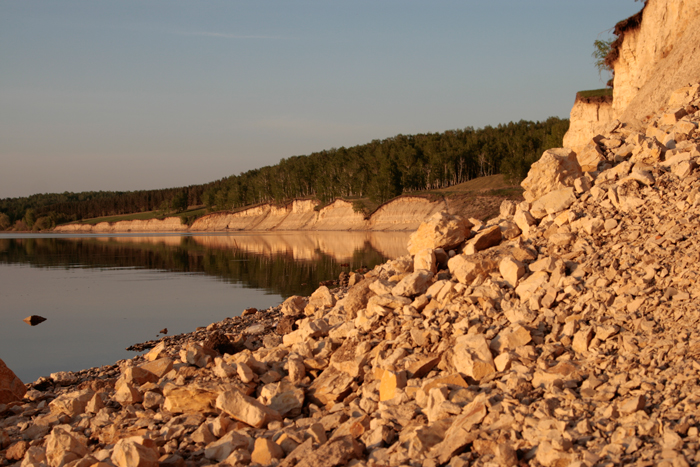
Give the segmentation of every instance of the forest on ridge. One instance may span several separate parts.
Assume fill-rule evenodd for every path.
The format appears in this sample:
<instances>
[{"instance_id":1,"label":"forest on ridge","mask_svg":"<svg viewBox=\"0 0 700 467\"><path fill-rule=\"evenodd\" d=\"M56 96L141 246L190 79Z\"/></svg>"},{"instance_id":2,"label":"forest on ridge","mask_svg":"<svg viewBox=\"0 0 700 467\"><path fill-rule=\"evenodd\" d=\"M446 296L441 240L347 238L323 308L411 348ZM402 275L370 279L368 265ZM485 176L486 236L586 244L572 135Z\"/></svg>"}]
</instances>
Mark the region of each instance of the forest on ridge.
<instances>
[{"instance_id":1,"label":"forest on ridge","mask_svg":"<svg viewBox=\"0 0 700 467\"><path fill-rule=\"evenodd\" d=\"M337 198L367 198L380 203L405 193L444 188L483 176L503 174L515 184L524 179L532 163L538 160L544 150L562 145L563 137L569 126L569 120L551 117L542 122L522 121L475 129L471 127L437 133L400 135L347 148L341 147L282 159L278 164L252 170L205 184L176 188L122 192L92 192L49 194L36 194L28 197L0 199L0 230L44 230L62 223L90 218L159 210L163 214L183 211L189 206L206 205L208 211L229 210L263 202L281 202L296 198L314 198L326 203Z\"/></svg>"}]
</instances>

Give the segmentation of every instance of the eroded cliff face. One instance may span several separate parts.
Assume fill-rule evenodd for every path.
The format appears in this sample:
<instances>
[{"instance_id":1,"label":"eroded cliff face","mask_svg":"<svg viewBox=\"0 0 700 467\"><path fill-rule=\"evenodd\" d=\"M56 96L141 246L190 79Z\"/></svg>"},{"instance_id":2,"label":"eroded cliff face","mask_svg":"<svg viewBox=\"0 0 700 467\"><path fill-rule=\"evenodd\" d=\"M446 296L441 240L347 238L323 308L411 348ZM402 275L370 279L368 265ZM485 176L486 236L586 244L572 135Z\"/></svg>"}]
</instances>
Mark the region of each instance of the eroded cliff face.
<instances>
[{"instance_id":1,"label":"eroded cliff face","mask_svg":"<svg viewBox=\"0 0 700 467\"><path fill-rule=\"evenodd\" d=\"M613 64L615 72L614 81L613 117L626 121L634 119L643 120L663 106L668 100L673 90L688 84L700 80L700 0L649 0L644 8L640 25L624 32L623 39L618 49L618 58Z\"/></svg>"},{"instance_id":2,"label":"eroded cliff face","mask_svg":"<svg viewBox=\"0 0 700 467\"><path fill-rule=\"evenodd\" d=\"M570 116L570 128L565 136L563 145L578 153L596 135L604 133L606 125L616 119L633 124L646 119L667 103L673 91L692 82L700 82L700 0L648 0L642 12L618 24L615 31L619 36L614 52L614 85L612 102L589 102L577 98Z\"/></svg>"},{"instance_id":3,"label":"eroded cliff face","mask_svg":"<svg viewBox=\"0 0 700 467\"><path fill-rule=\"evenodd\" d=\"M363 214L354 211L351 203L344 200L337 200L317 211L316 207L318 202L311 200L296 200L284 206L275 206L268 204L259 205L234 213L220 212L207 215L197 219L189 229L177 217L167 218L163 220L135 221L122 221L115 223L100 223L94 226L83 224L71 224L57 227L54 231L64 233L155 232L188 231L331 231L414 231L425 218L446 207L444 201L433 202L424 198L408 196L395 199L383 205L367 220Z\"/></svg>"},{"instance_id":4,"label":"eroded cliff face","mask_svg":"<svg viewBox=\"0 0 700 467\"><path fill-rule=\"evenodd\" d=\"M113 223L103 222L95 225L81 224L72 224L57 226L53 231L61 233L102 233L125 232L179 232L188 230L187 225L183 224L179 217L170 217L162 220L154 219L144 220L121 221Z\"/></svg>"},{"instance_id":5,"label":"eroded cliff face","mask_svg":"<svg viewBox=\"0 0 700 467\"><path fill-rule=\"evenodd\" d=\"M605 127L612 119L612 96L604 96L592 98L583 98L578 95L570 114L570 127L564 137L563 146L571 149L578 153L594 136L603 132Z\"/></svg>"},{"instance_id":6,"label":"eroded cliff face","mask_svg":"<svg viewBox=\"0 0 700 467\"><path fill-rule=\"evenodd\" d=\"M377 231L415 231L420 225L424 221L438 211L446 209L445 201L433 202L427 199L418 197L403 197L391 201L378 208L369 220L369 229Z\"/></svg>"}]
</instances>

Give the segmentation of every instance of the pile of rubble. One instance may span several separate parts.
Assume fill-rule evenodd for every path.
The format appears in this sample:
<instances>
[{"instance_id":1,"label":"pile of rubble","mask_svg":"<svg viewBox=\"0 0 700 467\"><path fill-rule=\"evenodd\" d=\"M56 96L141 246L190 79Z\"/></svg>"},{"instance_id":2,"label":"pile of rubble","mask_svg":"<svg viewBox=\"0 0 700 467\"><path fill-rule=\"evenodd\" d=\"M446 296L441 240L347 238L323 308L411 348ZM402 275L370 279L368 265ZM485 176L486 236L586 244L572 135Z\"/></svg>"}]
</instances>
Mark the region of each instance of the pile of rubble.
<instances>
[{"instance_id":1,"label":"pile of rubble","mask_svg":"<svg viewBox=\"0 0 700 467\"><path fill-rule=\"evenodd\" d=\"M500 217L485 223L440 213L427 220L411 238L408 256L383 264L364 274L350 274L336 290L322 286L310 297L290 297L280 308L252 316L274 316L274 327L251 324L232 333L229 321L214 324L188 340L163 340L145 355L78 378L58 374L29 390L21 401L0 405L0 457L3 465L70 467L123 467L231 465L314 466L616 465L621 464L683 466L700 463L699 411L700 297L700 244L695 223L700 221L700 130L700 85L681 89L672 96L669 108L636 130L616 122L577 155L565 149L547 150L524 182L526 202L503 202Z\"/></svg>"}]
</instances>

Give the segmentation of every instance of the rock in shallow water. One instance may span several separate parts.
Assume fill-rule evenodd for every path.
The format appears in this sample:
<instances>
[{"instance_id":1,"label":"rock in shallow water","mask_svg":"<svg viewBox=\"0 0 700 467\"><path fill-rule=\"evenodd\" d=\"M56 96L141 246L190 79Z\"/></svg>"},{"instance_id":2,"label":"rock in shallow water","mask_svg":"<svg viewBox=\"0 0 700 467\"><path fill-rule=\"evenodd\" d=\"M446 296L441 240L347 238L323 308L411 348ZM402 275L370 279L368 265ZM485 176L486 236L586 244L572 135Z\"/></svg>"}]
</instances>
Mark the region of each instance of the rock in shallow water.
<instances>
[{"instance_id":1,"label":"rock in shallow water","mask_svg":"<svg viewBox=\"0 0 700 467\"><path fill-rule=\"evenodd\" d=\"M23 321L31 325L31 326L35 326L47 320L43 317L38 315L32 315L30 316L25 318Z\"/></svg>"}]
</instances>

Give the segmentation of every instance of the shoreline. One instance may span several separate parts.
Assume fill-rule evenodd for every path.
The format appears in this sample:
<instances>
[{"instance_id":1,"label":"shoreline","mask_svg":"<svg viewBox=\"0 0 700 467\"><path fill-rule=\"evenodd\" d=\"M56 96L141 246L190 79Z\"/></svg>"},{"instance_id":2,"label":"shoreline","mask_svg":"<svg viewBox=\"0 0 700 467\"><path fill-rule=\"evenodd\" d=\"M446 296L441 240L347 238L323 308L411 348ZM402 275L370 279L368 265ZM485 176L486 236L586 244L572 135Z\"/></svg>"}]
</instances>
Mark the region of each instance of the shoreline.
<instances>
[{"instance_id":1,"label":"shoreline","mask_svg":"<svg viewBox=\"0 0 700 467\"><path fill-rule=\"evenodd\" d=\"M62 388L63 375L53 374L44 391L32 388L20 401L0 407L0 449L5 449L4 467L21 460L20 467L160 467L253 466L296 467L329 466L497 466L687 465L700 463L700 363L699 299L700 244L694 222L700 215L700 86L676 98L686 106L673 113L660 113L648 122L644 134L617 122L581 158L568 148L550 149L529 169L523 203L503 202L498 217L480 224L441 211L423 222L407 243L410 255L388 261L363 274L351 273L339 278L340 288L319 287L308 297L291 296L276 310L222 323L157 344L148 353L106 368L103 377Z\"/></svg>"}]
</instances>

